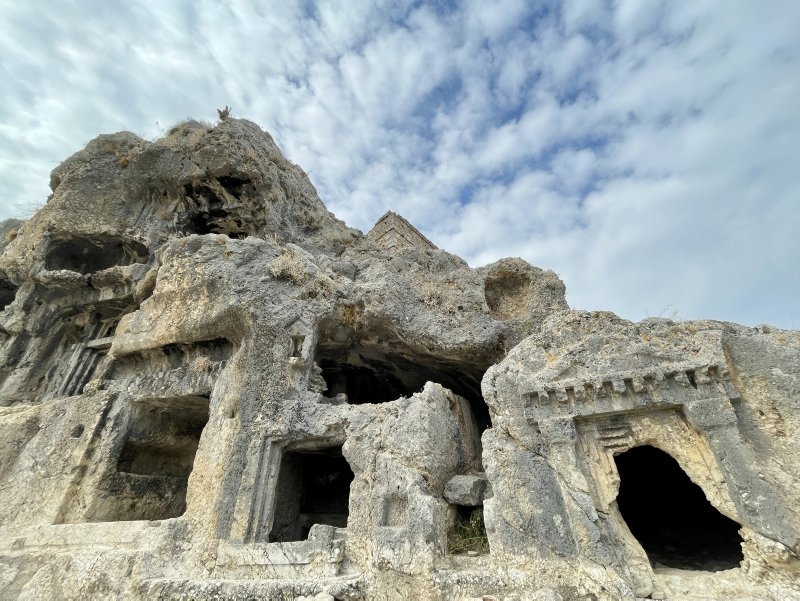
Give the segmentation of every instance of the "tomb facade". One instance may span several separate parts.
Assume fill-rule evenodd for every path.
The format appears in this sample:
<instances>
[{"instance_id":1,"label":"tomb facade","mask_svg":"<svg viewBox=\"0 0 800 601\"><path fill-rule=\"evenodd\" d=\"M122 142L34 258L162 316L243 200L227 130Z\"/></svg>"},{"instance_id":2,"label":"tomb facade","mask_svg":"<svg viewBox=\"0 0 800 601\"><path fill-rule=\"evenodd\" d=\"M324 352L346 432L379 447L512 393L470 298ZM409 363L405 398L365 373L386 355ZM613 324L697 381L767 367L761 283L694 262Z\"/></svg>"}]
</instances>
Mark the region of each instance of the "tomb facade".
<instances>
[{"instance_id":1,"label":"tomb facade","mask_svg":"<svg viewBox=\"0 0 800 601\"><path fill-rule=\"evenodd\" d=\"M390 211L366 237L329 214L303 171L284 157L269 135L249 121L226 118L213 127L189 120L152 143L127 132L100 136L52 171L52 198L29 221L1 224L0 285L0 598L543 599L800 599L800 333L714 321L624 320L607 312L570 310L559 277L514 258L476 269L434 245L406 220Z\"/></svg>"}]
</instances>

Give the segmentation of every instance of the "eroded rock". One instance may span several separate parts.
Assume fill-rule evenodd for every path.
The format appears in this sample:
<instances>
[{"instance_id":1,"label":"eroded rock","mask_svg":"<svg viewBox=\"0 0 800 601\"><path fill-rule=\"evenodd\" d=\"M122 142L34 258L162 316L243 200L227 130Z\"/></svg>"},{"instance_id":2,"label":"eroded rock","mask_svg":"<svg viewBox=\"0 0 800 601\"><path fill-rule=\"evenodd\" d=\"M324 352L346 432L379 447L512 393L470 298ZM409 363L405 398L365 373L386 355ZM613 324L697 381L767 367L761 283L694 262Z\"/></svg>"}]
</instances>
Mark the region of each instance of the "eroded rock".
<instances>
[{"instance_id":1,"label":"eroded rock","mask_svg":"<svg viewBox=\"0 0 800 601\"><path fill-rule=\"evenodd\" d=\"M487 482L484 477L472 475L457 475L448 482L445 488L444 495L445 499L450 503L454 505L471 506L482 506L487 486Z\"/></svg>"},{"instance_id":2,"label":"eroded rock","mask_svg":"<svg viewBox=\"0 0 800 601\"><path fill-rule=\"evenodd\" d=\"M477 269L428 242L410 223L390 212L367 237L347 227L326 210L304 173L285 159L270 136L248 121L227 118L215 126L188 121L153 143L127 132L98 137L52 172L52 198L27 223L3 223L0 262L0 580L3 598L549 598L792 598L798 591L800 338L797 333L716 322L625 321L611 314L569 311L558 276L511 258ZM676 540L665 540L660 513L678 505L724 519L729 529L709 530L691 547L691 528L672 527ZM482 511L469 534L488 541L489 552L449 553L448 533L465 512Z\"/></svg>"}]
</instances>

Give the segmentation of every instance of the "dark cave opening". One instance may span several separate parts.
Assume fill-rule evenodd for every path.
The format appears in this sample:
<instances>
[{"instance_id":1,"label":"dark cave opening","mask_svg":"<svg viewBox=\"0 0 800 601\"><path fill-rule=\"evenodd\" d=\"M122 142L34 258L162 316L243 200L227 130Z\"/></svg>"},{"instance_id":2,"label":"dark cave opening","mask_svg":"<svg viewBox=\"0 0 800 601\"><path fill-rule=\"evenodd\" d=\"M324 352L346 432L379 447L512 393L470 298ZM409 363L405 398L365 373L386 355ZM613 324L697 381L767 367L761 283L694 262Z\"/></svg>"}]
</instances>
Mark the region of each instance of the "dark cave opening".
<instances>
[{"instance_id":1,"label":"dark cave opening","mask_svg":"<svg viewBox=\"0 0 800 601\"><path fill-rule=\"evenodd\" d=\"M184 197L189 204L189 210L181 229L188 234L220 234L239 239L255 234L256 230L246 212L242 213L243 206L239 198L245 191L249 191L252 185L249 181L231 177L221 177L215 182L199 183L185 185L183 191ZM231 196L226 198L225 191Z\"/></svg>"},{"instance_id":2,"label":"dark cave opening","mask_svg":"<svg viewBox=\"0 0 800 601\"><path fill-rule=\"evenodd\" d=\"M631 532L642 546L652 563L674 568L713 571L718 571L738 567L743 558L741 546L742 540L738 532L740 525L722 514L709 503L700 487L691 481L675 459L659 449L646 445L631 449L615 457L620 480L620 488L617 501L620 512Z\"/></svg>"},{"instance_id":3,"label":"dark cave opening","mask_svg":"<svg viewBox=\"0 0 800 601\"><path fill-rule=\"evenodd\" d=\"M354 477L353 471L342 454L342 445L324 447L285 450L281 459L277 488L273 523L268 542L287 542L306 540L313 524L328 525L346 529L349 512L349 501L350 485Z\"/></svg>"},{"instance_id":4,"label":"dark cave opening","mask_svg":"<svg viewBox=\"0 0 800 601\"><path fill-rule=\"evenodd\" d=\"M231 176L221 176L216 179L220 184L228 193L237 198L240 197L243 193L251 184L250 180Z\"/></svg>"},{"instance_id":5,"label":"dark cave opening","mask_svg":"<svg viewBox=\"0 0 800 601\"><path fill-rule=\"evenodd\" d=\"M118 238L113 236L98 235L94 236L79 236L72 238L52 241L49 246L45 260L47 270L67 270L85 274L103 270L115 266L123 266L146 261L149 254L146 246L140 242Z\"/></svg>"},{"instance_id":6,"label":"dark cave opening","mask_svg":"<svg viewBox=\"0 0 800 601\"><path fill-rule=\"evenodd\" d=\"M396 400L402 396L410 396L421 389L424 382L417 386L407 386L394 374L392 369L380 363L380 360L372 360L366 359L363 349L357 359L361 364L356 365L329 359L320 359L319 364L328 388L324 396L332 398L339 394L343 393L347 395L349 404L380 403Z\"/></svg>"},{"instance_id":7,"label":"dark cave opening","mask_svg":"<svg viewBox=\"0 0 800 601\"><path fill-rule=\"evenodd\" d=\"M331 322L322 326L320 339L314 356L327 386L326 397L334 398L341 393L346 394L348 403L353 404L388 402L420 392L428 381L437 383L467 400L480 434L491 426L489 411L481 392L481 381L485 372L496 360L495 356L452 357L411 347L389 328L376 326L358 331L348 326Z\"/></svg>"},{"instance_id":8,"label":"dark cave opening","mask_svg":"<svg viewBox=\"0 0 800 601\"><path fill-rule=\"evenodd\" d=\"M209 399L205 397L186 397L178 399L157 400L133 403L130 428L128 435L118 460L117 468L119 472L156 476L168 476L187 479L192 470L194 459L202 432L209 419Z\"/></svg>"},{"instance_id":9,"label":"dark cave opening","mask_svg":"<svg viewBox=\"0 0 800 601\"><path fill-rule=\"evenodd\" d=\"M3 310L15 300L16 294L18 287L5 278L0 277L0 310Z\"/></svg>"}]
</instances>

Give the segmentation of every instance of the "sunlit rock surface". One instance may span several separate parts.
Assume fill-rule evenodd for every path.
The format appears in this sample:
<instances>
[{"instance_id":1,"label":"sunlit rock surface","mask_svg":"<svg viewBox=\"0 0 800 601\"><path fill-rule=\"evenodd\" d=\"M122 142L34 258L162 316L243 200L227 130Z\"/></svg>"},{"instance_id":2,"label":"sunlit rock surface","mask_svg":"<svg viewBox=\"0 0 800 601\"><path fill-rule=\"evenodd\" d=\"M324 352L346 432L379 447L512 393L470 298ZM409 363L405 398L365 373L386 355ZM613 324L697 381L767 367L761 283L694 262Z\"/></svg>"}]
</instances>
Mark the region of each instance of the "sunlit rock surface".
<instances>
[{"instance_id":1,"label":"sunlit rock surface","mask_svg":"<svg viewBox=\"0 0 800 601\"><path fill-rule=\"evenodd\" d=\"M800 337L798 333L715 322L625 321L609 313L569 311L558 276L511 258L477 269L435 246L399 215L387 213L367 237L328 213L303 171L285 159L269 135L249 121L227 119L214 126L189 121L153 143L126 132L98 137L53 171L49 202L27 222L0 223L0 598L542 599L798 599L800 531Z\"/></svg>"}]
</instances>

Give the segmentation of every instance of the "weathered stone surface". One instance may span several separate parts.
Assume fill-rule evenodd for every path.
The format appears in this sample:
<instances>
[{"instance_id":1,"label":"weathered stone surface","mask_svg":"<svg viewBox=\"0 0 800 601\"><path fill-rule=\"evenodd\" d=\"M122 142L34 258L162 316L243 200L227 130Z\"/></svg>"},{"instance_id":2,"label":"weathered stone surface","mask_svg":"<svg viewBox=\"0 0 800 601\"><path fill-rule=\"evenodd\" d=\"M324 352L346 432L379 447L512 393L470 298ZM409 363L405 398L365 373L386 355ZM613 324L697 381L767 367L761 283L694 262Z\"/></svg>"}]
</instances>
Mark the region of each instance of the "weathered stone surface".
<instances>
[{"instance_id":1,"label":"weathered stone surface","mask_svg":"<svg viewBox=\"0 0 800 601\"><path fill-rule=\"evenodd\" d=\"M666 586L651 569L638 541L631 534L616 504L620 484L614 457L641 445L652 445L671 454L717 510L740 524L744 555L742 563L750 572L772 573L770 566L794 566L775 579L792 582L798 551L797 479L794 443L784 444L783 460L773 461L775 449L761 445L781 438L766 433L765 423L778 421L789 431L798 414L796 357L800 344L799 333L748 328L720 322L686 322L650 321L634 324L607 313L567 312L548 317L541 331L516 346L504 361L490 369L484 379L484 397L492 409L493 428L484 435L484 461L495 495L487 504L486 518L492 552L519 558L526 541L535 541L562 556L586 557L619 574L639 597ZM549 476L539 473L526 486L523 500L511 482L525 483L520 471L544 469ZM738 375L765 370L756 385ZM757 425L751 421L754 413L764 421ZM749 349L736 357L730 349ZM530 521L532 515L544 517L543 522ZM782 594L797 595L794 586ZM771 379L768 393L762 382ZM760 408L769 401L768 412Z\"/></svg>"},{"instance_id":2,"label":"weathered stone surface","mask_svg":"<svg viewBox=\"0 0 800 601\"><path fill-rule=\"evenodd\" d=\"M452 504L468 506L483 506L484 496L487 486L486 478L472 475L458 475L449 480L445 488L444 493L445 499Z\"/></svg>"},{"instance_id":3,"label":"weathered stone surface","mask_svg":"<svg viewBox=\"0 0 800 601\"><path fill-rule=\"evenodd\" d=\"M367 238L328 213L304 173L285 159L267 134L248 121L226 119L214 127L189 121L153 143L126 132L98 137L52 172L50 201L27 222L0 225L0 589L2 598L362 598L633 599L639 597L784 599L798 597L800 506L800 334L717 322L625 321L611 314L569 311L558 276L510 258L478 269L428 243L399 216ZM642 516L623 515L624 490L637 487L619 463L640 447L667 455L710 511L734 524L736 559L721 542L702 555L668 550L634 534L634 518L659 523L645 511L669 490L645 491ZM481 505L489 555L448 554L448 543L464 505Z\"/></svg>"}]
</instances>

